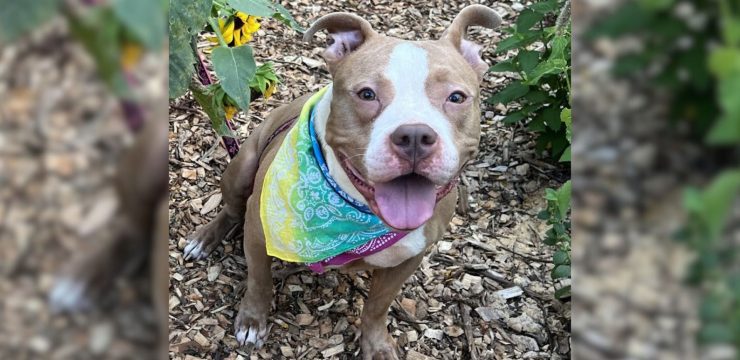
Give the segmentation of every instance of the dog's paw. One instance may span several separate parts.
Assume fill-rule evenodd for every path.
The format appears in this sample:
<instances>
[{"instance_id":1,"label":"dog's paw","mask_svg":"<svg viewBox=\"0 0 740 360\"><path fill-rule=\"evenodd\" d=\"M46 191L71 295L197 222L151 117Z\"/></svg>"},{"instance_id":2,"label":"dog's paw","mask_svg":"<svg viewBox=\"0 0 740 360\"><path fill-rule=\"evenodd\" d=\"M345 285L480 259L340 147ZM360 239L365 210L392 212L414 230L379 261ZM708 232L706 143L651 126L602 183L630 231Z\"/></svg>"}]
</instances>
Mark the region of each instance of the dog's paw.
<instances>
[{"instance_id":1,"label":"dog's paw","mask_svg":"<svg viewBox=\"0 0 740 360\"><path fill-rule=\"evenodd\" d=\"M240 346L244 346L251 348L259 349L263 345L267 338L269 333L269 329L267 325L267 320L266 316L256 316L247 310L240 310L235 323L235 334L237 341Z\"/></svg>"},{"instance_id":2,"label":"dog's paw","mask_svg":"<svg viewBox=\"0 0 740 360\"><path fill-rule=\"evenodd\" d=\"M217 241L207 241L200 237L195 237L195 236L189 240L183 251L185 260L200 260L204 259L217 247L218 243Z\"/></svg>"},{"instance_id":3,"label":"dog's paw","mask_svg":"<svg viewBox=\"0 0 740 360\"><path fill-rule=\"evenodd\" d=\"M361 347L363 356L363 360L399 360L398 350L395 342L386 331L385 335L373 336L365 336L365 333L361 337Z\"/></svg>"},{"instance_id":4,"label":"dog's paw","mask_svg":"<svg viewBox=\"0 0 740 360\"><path fill-rule=\"evenodd\" d=\"M241 230L241 223L234 223L230 221L224 216L219 216L189 236L188 242L183 251L185 260L200 260L204 259L219 246L221 240L232 238Z\"/></svg>"},{"instance_id":5,"label":"dog's paw","mask_svg":"<svg viewBox=\"0 0 740 360\"><path fill-rule=\"evenodd\" d=\"M63 312L79 312L86 311L92 308L93 301L90 295L88 284L89 283L78 278L68 276L57 279L49 294L49 305L52 311L56 313Z\"/></svg>"}]
</instances>

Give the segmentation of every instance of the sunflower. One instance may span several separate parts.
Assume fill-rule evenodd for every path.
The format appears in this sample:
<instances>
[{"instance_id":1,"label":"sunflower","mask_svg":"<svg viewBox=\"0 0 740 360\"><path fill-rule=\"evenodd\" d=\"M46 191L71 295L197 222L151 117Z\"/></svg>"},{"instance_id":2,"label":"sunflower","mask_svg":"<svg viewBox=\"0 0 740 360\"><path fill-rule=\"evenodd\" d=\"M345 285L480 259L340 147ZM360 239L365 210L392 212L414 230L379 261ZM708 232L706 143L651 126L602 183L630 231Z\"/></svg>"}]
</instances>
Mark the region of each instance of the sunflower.
<instances>
[{"instance_id":1,"label":"sunflower","mask_svg":"<svg viewBox=\"0 0 740 360\"><path fill-rule=\"evenodd\" d=\"M252 35L260 29L259 17L249 15L242 12L237 12L234 16L227 19L219 19L219 25L222 36L229 47L235 47L243 45L252 40Z\"/></svg>"},{"instance_id":2,"label":"sunflower","mask_svg":"<svg viewBox=\"0 0 740 360\"><path fill-rule=\"evenodd\" d=\"M126 42L122 45L121 54L121 64L122 68L126 71L131 71L137 65L141 58L143 53L143 48L139 44L131 42Z\"/></svg>"},{"instance_id":3,"label":"sunflower","mask_svg":"<svg viewBox=\"0 0 740 360\"><path fill-rule=\"evenodd\" d=\"M224 108L225 112L225 116L227 120L232 120L237 111L237 108L233 106L229 105L226 105Z\"/></svg>"}]
</instances>

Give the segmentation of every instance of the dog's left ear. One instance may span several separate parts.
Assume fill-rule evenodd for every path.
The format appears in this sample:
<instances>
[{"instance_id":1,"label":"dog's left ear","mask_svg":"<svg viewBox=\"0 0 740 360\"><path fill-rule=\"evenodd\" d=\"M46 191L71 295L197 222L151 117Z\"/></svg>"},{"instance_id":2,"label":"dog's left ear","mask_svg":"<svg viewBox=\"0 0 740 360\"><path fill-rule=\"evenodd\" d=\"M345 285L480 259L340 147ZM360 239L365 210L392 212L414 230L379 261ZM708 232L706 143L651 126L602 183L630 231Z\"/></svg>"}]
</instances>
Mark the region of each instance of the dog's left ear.
<instances>
[{"instance_id":1,"label":"dog's left ear","mask_svg":"<svg viewBox=\"0 0 740 360\"><path fill-rule=\"evenodd\" d=\"M448 41L462 54L465 59L478 74L479 79L482 79L483 75L487 70L488 66L481 58L480 53L482 46L464 38L469 26L480 26L492 29L498 27L502 21L500 15L493 10L485 6L476 4L465 7L456 17L446 31L442 34L441 41Z\"/></svg>"}]
</instances>

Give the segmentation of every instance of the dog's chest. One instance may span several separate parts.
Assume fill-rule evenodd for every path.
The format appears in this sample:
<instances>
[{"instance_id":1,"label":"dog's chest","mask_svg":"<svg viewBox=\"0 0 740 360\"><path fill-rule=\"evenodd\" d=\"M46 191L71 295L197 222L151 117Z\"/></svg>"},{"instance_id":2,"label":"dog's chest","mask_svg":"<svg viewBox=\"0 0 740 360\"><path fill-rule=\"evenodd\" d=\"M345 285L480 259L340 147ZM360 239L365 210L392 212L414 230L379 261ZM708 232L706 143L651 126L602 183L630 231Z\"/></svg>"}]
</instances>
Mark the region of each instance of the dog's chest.
<instances>
[{"instance_id":1,"label":"dog's chest","mask_svg":"<svg viewBox=\"0 0 740 360\"><path fill-rule=\"evenodd\" d=\"M363 258L367 264L379 267L393 267L414 256L424 251L426 244L426 238L424 234L424 226L413 231L391 246L377 253L367 256Z\"/></svg>"}]
</instances>

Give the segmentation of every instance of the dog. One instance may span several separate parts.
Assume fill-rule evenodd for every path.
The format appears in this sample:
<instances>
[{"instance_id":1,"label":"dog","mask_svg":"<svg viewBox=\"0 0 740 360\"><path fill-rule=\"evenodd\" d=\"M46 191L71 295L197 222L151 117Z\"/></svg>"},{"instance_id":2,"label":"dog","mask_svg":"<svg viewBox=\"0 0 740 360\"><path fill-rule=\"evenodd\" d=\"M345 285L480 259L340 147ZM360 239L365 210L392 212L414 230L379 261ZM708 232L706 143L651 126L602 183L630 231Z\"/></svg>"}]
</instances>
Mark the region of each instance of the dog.
<instances>
[{"instance_id":1,"label":"dog","mask_svg":"<svg viewBox=\"0 0 740 360\"><path fill-rule=\"evenodd\" d=\"M465 7L437 41L407 41L378 34L365 19L349 13L332 13L318 19L306 32L303 40L308 41L319 31L326 30L330 37L323 55L333 82L317 94L307 95L277 109L250 135L223 174L221 185L223 208L212 221L194 232L184 250L186 259L203 259L234 229L243 226L245 254L248 266L247 286L235 324L235 334L239 345L261 347L268 335L267 321L272 297L271 257L306 263L317 272L337 268L348 271L372 270L371 287L361 315L361 348L364 359L399 359L396 347L385 326L389 306L421 261L426 249L443 236L453 215L457 199L456 182L465 164L476 156L480 140L479 85L488 66L480 56L481 46L464 38L469 25L495 29L502 21L495 11L479 4Z\"/></svg>"}]
</instances>

